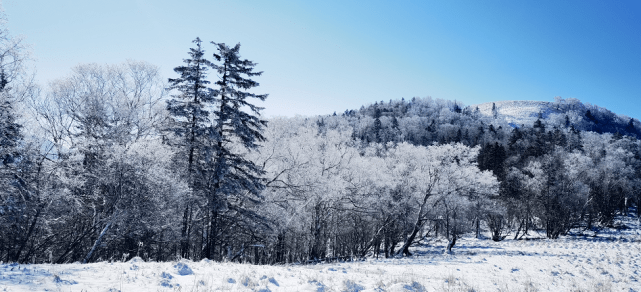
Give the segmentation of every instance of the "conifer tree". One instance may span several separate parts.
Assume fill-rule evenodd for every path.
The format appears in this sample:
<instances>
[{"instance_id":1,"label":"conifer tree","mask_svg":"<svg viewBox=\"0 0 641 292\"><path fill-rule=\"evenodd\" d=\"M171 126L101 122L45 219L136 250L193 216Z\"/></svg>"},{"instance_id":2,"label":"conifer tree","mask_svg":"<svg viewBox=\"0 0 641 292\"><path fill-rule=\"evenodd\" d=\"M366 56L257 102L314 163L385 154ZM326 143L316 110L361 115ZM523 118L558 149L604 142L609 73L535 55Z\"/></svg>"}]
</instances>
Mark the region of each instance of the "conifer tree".
<instances>
[{"instance_id":1,"label":"conifer tree","mask_svg":"<svg viewBox=\"0 0 641 292\"><path fill-rule=\"evenodd\" d=\"M20 130L22 125L16 123L11 102L4 97L0 97L0 165L5 166L14 162L14 160L20 155L16 149L18 143L22 136ZM4 91L5 84L4 74L1 75L0 94Z\"/></svg>"},{"instance_id":2,"label":"conifer tree","mask_svg":"<svg viewBox=\"0 0 641 292\"><path fill-rule=\"evenodd\" d=\"M462 111L461 107L456 103L456 100L453 107L453 111L457 113L461 113Z\"/></svg>"},{"instance_id":3,"label":"conifer tree","mask_svg":"<svg viewBox=\"0 0 641 292\"><path fill-rule=\"evenodd\" d=\"M217 88L215 92L217 99L217 108L213 111L215 119L210 136L217 142L214 146L215 173L213 185L215 192L233 195L239 195L246 191L256 196L263 187L260 177L262 171L250 161L233 151L232 143L237 142L243 147L250 150L258 149L258 142L265 140L261 132L267 121L259 119L260 112L263 108L256 106L247 101L248 98L256 98L262 101L266 100L267 94L255 94L247 91L260 85L258 82L251 80L250 77L259 76L263 73L253 71L256 64L248 60L241 60L239 53L240 43L231 48L223 43L212 43L217 46L218 53L213 56L223 64L214 66L219 75L220 80L216 82ZM244 109L249 109L249 113L244 111Z\"/></svg>"},{"instance_id":4,"label":"conifer tree","mask_svg":"<svg viewBox=\"0 0 641 292\"><path fill-rule=\"evenodd\" d=\"M204 162L200 154L211 152L211 149L207 149L207 131L211 128L210 111L214 103L214 91L208 87L207 71L215 65L205 58L201 40L197 38L192 42L196 44L196 48L190 48L189 58L183 60L185 65L174 68L174 71L180 75L177 79L169 79L170 89L178 91L168 103L167 108L174 121L169 129L179 137L175 143L179 151L179 163L186 163L187 177L192 193L202 196L206 185L200 178ZM183 216L181 240L181 257L189 258L191 224L194 204L187 199Z\"/></svg>"},{"instance_id":5,"label":"conifer tree","mask_svg":"<svg viewBox=\"0 0 641 292\"><path fill-rule=\"evenodd\" d=\"M637 136L637 132L636 128L634 124L634 120L632 119L630 119L628 124L625 129L626 133L634 137Z\"/></svg>"},{"instance_id":6,"label":"conifer tree","mask_svg":"<svg viewBox=\"0 0 641 292\"><path fill-rule=\"evenodd\" d=\"M20 38L13 38L9 33L6 27L5 17L0 4L0 261L18 261L31 233L25 228L31 219L32 210L27 203L33 196L26 193L28 186L23 178L27 172L22 165L26 164L26 153L23 140L22 126L17 120L19 114L16 108L18 104L20 95L27 94L24 90L32 85L25 81L24 63L29 57Z\"/></svg>"},{"instance_id":7,"label":"conifer tree","mask_svg":"<svg viewBox=\"0 0 641 292\"><path fill-rule=\"evenodd\" d=\"M256 94L248 91L260 85L250 77L260 76L263 72L254 72L255 63L247 59L243 60L239 54L240 44L230 47L223 43L211 42L216 46L217 52L213 55L220 64L213 65L219 76L214 93L216 100L216 106L213 112L214 119L213 124L208 133L211 144L211 150L206 153L211 162L207 196L211 221L212 230L208 233L212 236L208 245L208 250L212 249L212 245L225 240L220 238L214 238L223 227L220 221L232 223L241 229L245 229L251 227L246 225L236 225L236 221L251 224L260 223L261 219L247 207L257 204L260 200L260 192L264 187L262 176L263 170L241 154L240 151L255 150L259 147L258 142L265 141L261 131L267 122L259 118L262 108L249 102L248 98L255 98L262 101L267 98L267 94Z\"/></svg>"},{"instance_id":8,"label":"conifer tree","mask_svg":"<svg viewBox=\"0 0 641 292\"><path fill-rule=\"evenodd\" d=\"M183 60L186 65L177 67L173 70L181 76L175 79L169 79L170 85L170 89L178 90L179 94L172 96L175 97L168 102L168 109L175 121L175 125L172 130L179 136L185 138L181 141L181 145L186 150L186 154L188 158L188 169L191 174L194 170L194 163L200 144L199 138L203 137L210 122L208 108L212 106L214 101L212 90L207 85L211 83L206 79L208 69L215 65L204 58L204 51L201 45L202 42L198 37L192 42L196 44L196 48L191 48L189 54L191 58Z\"/></svg>"},{"instance_id":9,"label":"conifer tree","mask_svg":"<svg viewBox=\"0 0 641 292\"><path fill-rule=\"evenodd\" d=\"M249 102L249 97L264 100L268 96L248 92L260 84L250 79L263 73L253 71L256 64L248 60L242 60L239 55L240 43L233 47L229 47L223 43L213 43L218 51L213 55L218 64L211 62L205 58L201 40L198 38L193 41L197 46L189 51L190 58L183 61L187 64L174 69L181 77L169 80L172 89L179 91L168 103L168 109L174 120L173 132L179 137L177 145L181 150L180 156L186 165L190 187L195 197L204 201L199 205L194 202L187 202L183 216L182 238L181 247L183 257L190 257L190 233L194 227L192 222L197 221L203 222L204 246L196 249L202 251L201 257L219 259L223 256L222 245L231 248L235 234L223 234L223 230L231 226L246 228L259 221L249 206L255 205L259 201L260 191L264 188L261 176L264 172L240 152L258 149L258 142L265 140L260 131L267 123L259 118L261 108ZM210 88L206 73L210 69L216 70L219 80L215 82L216 88ZM200 208L202 217L194 218L195 208Z\"/></svg>"},{"instance_id":10,"label":"conifer tree","mask_svg":"<svg viewBox=\"0 0 641 292\"><path fill-rule=\"evenodd\" d=\"M378 143L382 142L381 132L382 130L382 124L380 120L381 114L381 110L377 107L375 110L374 119L375 117L373 129L374 135L374 142Z\"/></svg>"},{"instance_id":11,"label":"conifer tree","mask_svg":"<svg viewBox=\"0 0 641 292\"><path fill-rule=\"evenodd\" d=\"M496 119L498 118L498 111L496 107L495 103L492 103L492 110L491 110L493 118Z\"/></svg>"}]
</instances>

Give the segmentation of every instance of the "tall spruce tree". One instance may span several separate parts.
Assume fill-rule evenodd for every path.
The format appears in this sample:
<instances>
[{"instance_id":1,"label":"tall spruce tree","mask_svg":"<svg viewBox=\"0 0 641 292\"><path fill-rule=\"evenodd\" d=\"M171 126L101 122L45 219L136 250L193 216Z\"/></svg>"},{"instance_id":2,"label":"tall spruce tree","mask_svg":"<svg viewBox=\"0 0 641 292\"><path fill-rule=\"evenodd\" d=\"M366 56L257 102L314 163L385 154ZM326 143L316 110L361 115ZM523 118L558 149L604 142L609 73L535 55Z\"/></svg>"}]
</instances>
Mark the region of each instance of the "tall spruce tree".
<instances>
[{"instance_id":1,"label":"tall spruce tree","mask_svg":"<svg viewBox=\"0 0 641 292\"><path fill-rule=\"evenodd\" d=\"M5 166L14 162L14 160L20 155L16 148L20 139L22 138L21 131L21 125L16 122L13 112L13 107L10 101L4 96L0 96L0 161L0 165ZM0 95L2 94L7 83L3 73L0 76Z\"/></svg>"},{"instance_id":2,"label":"tall spruce tree","mask_svg":"<svg viewBox=\"0 0 641 292\"><path fill-rule=\"evenodd\" d=\"M23 171L19 170L19 161L24 158L22 155L24 150L20 145L23 138L22 127L16 120L16 114L14 106L15 99L11 95L9 86L10 81L4 69L8 67L4 58L0 57L0 260L16 261L20 260L20 255L26 244L26 228L28 221L23 218L31 219L27 202L30 196L25 196L24 191L26 187L25 183L21 176ZM4 31L0 27L0 52L7 55L12 54L6 48Z\"/></svg>"},{"instance_id":3,"label":"tall spruce tree","mask_svg":"<svg viewBox=\"0 0 641 292\"><path fill-rule=\"evenodd\" d=\"M14 109L10 99L5 92L6 87L8 83L4 73L0 73L0 189L2 190L0 194L0 215L4 214L7 210L13 208L8 204L4 203L5 200L12 202L11 198L15 192L14 187L15 177L18 173L15 163L17 159L21 156L20 150L18 148L19 144L22 139L21 125L15 121Z\"/></svg>"},{"instance_id":4,"label":"tall spruce tree","mask_svg":"<svg viewBox=\"0 0 641 292\"><path fill-rule=\"evenodd\" d=\"M191 174L195 171L194 166L198 149L201 149L201 140L210 124L208 108L211 108L214 102L214 95L212 89L207 86L211 83L207 80L207 71L215 65L204 57L205 52L202 47L200 38L197 38L192 42L196 44L196 48L191 48L189 54L191 58L183 60L186 65L174 68L174 71L181 76L175 79L169 79L170 89L177 90L179 94L173 95L173 99L168 102L168 109L170 113L174 118L175 123L173 129L178 136L185 138L179 142L186 152L188 163L188 169Z\"/></svg>"},{"instance_id":5,"label":"tall spruce tree","mask_svg":"<svg viewBox=\"0 0 641 292\"><path fill-rule=\"evenodd\" d=\"M217 46L218 53L213 56L222 64L214 66L220 77L216 83L218 87L215 91L217 105L214 111L215 118L212 136L216 141L215 150L217 177L215 185L222 191L233 193L244 190L256 195L263 187L259 175L263 173L257 166L232 150L233 142L237 142L243 147L250 150L258 149L258 142L264 141L261 131L267 122L259 118L262 108L248 102L247 98L255 98L263 101L267 98L268 94L255 94L247 91L260 85L258 82L251 80L250 77L259 76L264 72L254 72L255 63L248 60L241 60L239 53L240 43L231 48L222 43L211 43Z\"/></svg>"},{"instance_id":6,"label":"tall spruce tree","mask_svg":"<svg viewBox=\"0 0 641 292\"><path fill-rule=\"evenodd\" d=\"M381 111L377 106L375 109L374 119L375 117L373 129L374 135L374 142L378 143L382 142L382 124L380 120L381 115Z\"/></svg>"},{"instance_id":7,"label":"tall spruce tree","mask_svg":"<svg viewBox=\"0 0 641 292\"><path fill-rule=\"evenodd\" d=\"M208 200L212 230L208 233L219 238L210 238L207 249L211 250L215 244L227 245L229 259L233 260L234 256L229 252L229 244L234 238L225 239L230 235L221 233L225 225L232 225L241 230L249 228L261 220L251 209L251 205L256 205L260 200L260 192L264 187L262 178L263 170L241 154L241 152L255 150L259 147L258 142L265 141L261 132L267 121L259 119L261 108L249 102L248 98L255 98L262 101L267 98L267 94L256 94L248 91L260 85L250 77L261 76L262 72L254 72L255 63L246 59L242 60L239 54L240 44L230 47L223 43L212 42L216 47L217 51L214 55L215 59L221 64L213 65L219 76L214 93L216 97L216 107L213 111L214 120L209 132L212 150L206 154L211 157L212 167L211 179L208 188ZM245 238L244 240L256 240L256 238ZM246 224L236 224L242 221Z\"/></svg>"},{"instance_id":8,"label":"tall spruce tree","mask_svg":"<svg viewBox=\"0 0 641 292\"><path fill-rule=\"evenodd\" d=\"M192 42L197 45L189 51L189 58L183 60L185 65L174 68L174 71L180 75L177 79L169 79L170 89L178 91L168 103L167 108L173 119L173 123L170 129L178 138L174 145L179 149L177 156L180 164L185 164L187 179L192 192L197 197L202 197L206 191L206 183L203 183L201 171L207 162L201 154L212 152L207 146L211 144L207 141L211 126L210 111L214 104L215 91L208 87L207 71L215 65L205 58L201 40L197 38ZM181 233L181 257L190 258L190 235L192 228L192 217L194 208L198 208L190 200L186 200Z\"/></svg>"}]
</instances>

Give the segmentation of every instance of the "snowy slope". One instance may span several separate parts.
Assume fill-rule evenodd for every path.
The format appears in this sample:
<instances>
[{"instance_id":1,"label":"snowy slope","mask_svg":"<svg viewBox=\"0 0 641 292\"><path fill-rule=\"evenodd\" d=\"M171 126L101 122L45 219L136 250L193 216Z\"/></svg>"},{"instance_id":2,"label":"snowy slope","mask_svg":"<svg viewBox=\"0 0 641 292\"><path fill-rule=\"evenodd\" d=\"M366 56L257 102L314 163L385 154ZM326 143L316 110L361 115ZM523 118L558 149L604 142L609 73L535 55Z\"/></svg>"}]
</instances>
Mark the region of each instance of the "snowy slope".
<instances>
[{"instance_id":1,"label":"snowy slope","mask_svg":"<svg viewBox=\"0 0 641 292\"><path fill-rule=\"evenodd\" d=\"M498 118L514 126L527 125L531 125L535 122L541 112L543 119L548 118L552 113L561 113L553 108L551 102L537 101L500 101L492 103L493 102L469 106L472 109L479 108L480 113L488 117L493 117L492 108L493 104L495 104L499 115Z\"/></svg>"},{"instance_id":2,"label":"snowy slope","mask_svg":"<svg viewBox=\"0 0 641 292\"><path fill-rule=\"evenodd\" d=\"M537 239L516 241L508 239L498 243L485 239L464 238L455 246L453 254L443 253L445 242L438 241L417 250L413 257L400 259L371 259L359 262L303 265L256 266L247 264L227 263L217 263L209 261L192 262L187 260L166 263L144 262L137 258L127 262L108 263L51 265L47 264L34 265L0 264L0 291L250 291L627 291L641 291L641 233L637 219L631 217L623 221L628 228L620 231L612 229L593 234L567 236L557 240ZM543 235L532 233L531 237L538 237Z\"/></svg>"}]
</instances>

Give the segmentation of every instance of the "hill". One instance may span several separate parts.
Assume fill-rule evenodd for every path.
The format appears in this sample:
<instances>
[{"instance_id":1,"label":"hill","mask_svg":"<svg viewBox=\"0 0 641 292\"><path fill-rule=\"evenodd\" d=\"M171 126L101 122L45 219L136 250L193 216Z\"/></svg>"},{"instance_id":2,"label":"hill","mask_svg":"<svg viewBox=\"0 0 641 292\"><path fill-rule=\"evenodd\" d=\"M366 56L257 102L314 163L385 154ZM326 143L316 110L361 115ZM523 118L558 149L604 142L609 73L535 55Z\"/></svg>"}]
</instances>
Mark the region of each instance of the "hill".
<instances>
[{"instance_id":1,"label":"hill","mask_svg":"<svg viewBox=\"0 0 641 292\"><path fill-rule=\"evenodd\" d=\"M346 118L348 124L354 129L356 137L365 142L397 142L404 141L417 145L430 145L434 143L442 144L456 142L460 142L470 146L498 142L505 145L508 137L514 128L531 128L538 119L547 129L572 129L577 131L614 134L618 136L628 136L641 139L641 123L636 119L614 113L605 108L582 102L577 99L568 99L556 98L555 102L533 101L500 101L468 106L455 101L428 98L413 98L408 101L403 99L377 102L362 107L358 110L347 110L342 116ZM320 125L332 119L331 116L320 117Z\"/></svg>"}]
</instances>

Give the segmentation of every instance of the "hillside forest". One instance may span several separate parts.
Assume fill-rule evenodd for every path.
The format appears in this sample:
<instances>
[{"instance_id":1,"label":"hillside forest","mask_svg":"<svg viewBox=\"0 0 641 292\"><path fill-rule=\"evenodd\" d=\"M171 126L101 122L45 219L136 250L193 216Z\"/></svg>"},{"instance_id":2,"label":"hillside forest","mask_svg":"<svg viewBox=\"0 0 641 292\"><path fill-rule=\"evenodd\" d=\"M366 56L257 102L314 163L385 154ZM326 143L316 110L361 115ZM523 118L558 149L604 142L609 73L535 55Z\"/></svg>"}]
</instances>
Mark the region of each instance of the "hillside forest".
<instances>
[{"instance_id":1,"label":"hillside forest","mask_svg":"<svg viewBox=\"0 0 641 292\"><path fill-rule=\"evenodd\" d=\"M268 99L254 79L261 74L255 63L240 56L241 46L195 40L170 79L160 76L158 68L146 62L132 61L114 65L80 64L69 74L45 86L37 85L25 66L29 56L21 39L11 37L5 28L0 35L0 262L58 263L126 260L138 256L145 260L166 261L181 259L247 262L257 264L297 263L350 258L411 256L415 246L446 238L448 251L456 248L456 240L466 233L486 240L521 239L540 236L552 239L573 232L596 235L602 227L614 227L615 215L641 216L641 150L639 121L575 99L555 98L531 125L506 122L496 104L488 116L474 106L431 98L391 99L324 116L263 119L256 101Z\"/></svg>"}]
</instances>

